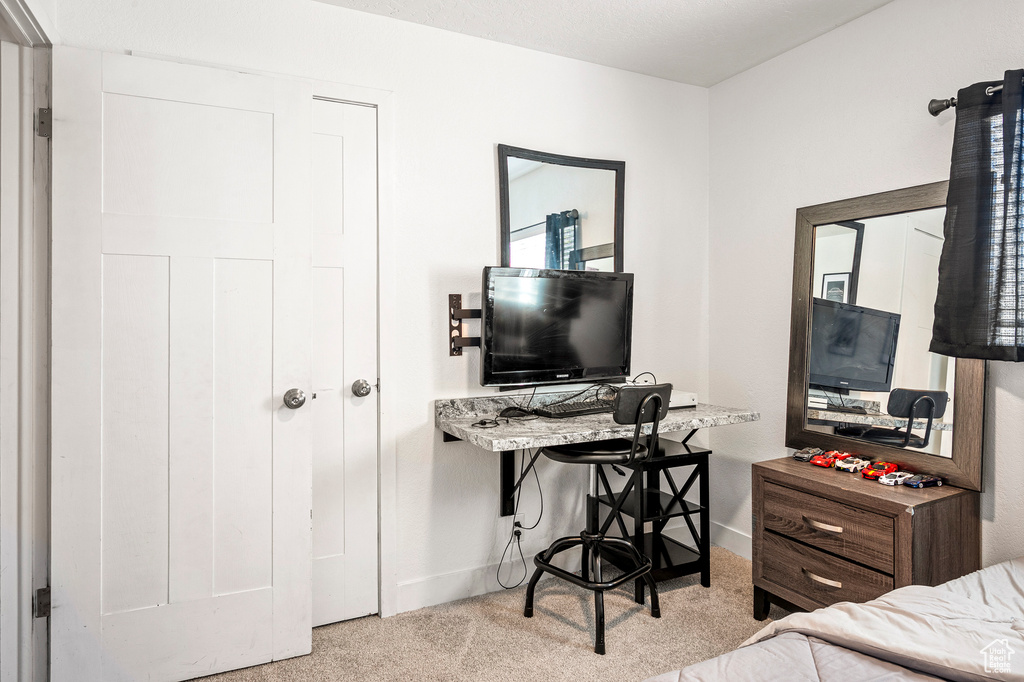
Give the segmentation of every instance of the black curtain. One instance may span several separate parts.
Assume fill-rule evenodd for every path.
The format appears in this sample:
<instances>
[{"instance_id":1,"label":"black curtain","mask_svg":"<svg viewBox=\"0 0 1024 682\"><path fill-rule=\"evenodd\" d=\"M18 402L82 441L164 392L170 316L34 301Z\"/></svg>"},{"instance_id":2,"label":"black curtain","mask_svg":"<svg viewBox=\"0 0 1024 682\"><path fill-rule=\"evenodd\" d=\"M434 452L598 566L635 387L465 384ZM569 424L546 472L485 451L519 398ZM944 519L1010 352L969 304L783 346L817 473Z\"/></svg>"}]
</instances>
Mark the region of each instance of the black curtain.
<instances>
[{"instance_id":1,"label":"black curtain","mask_svg":"<svg viewBox=\"0 0 1024 682\"><path fill-rule=\"evenodd\" d=\"M1003 82L978 83L959 91L944 231L945 239L941 253L931 352L958 357L1016 361L1024 360L1024 200L1022 177L1022 144L1024 120L1022 113L1022 81L1024 70L1007 71ZM1002 85L1002 91L991 92L990 88Z\"/></svg>"},{"instance_id":2,"label":"black curtain","mask_svg":"<svg viewBox=\"0 0 1024 682\"><path fill-rule=\"evenodd\" d=\"M578 264L571 257L572 252L578 249L579 238L576 227L578 221L570 215L575 212L570 210L555 214L549 214L546 219L545 267L551 269L578 269Z\"/></svg>"}]
</instances>

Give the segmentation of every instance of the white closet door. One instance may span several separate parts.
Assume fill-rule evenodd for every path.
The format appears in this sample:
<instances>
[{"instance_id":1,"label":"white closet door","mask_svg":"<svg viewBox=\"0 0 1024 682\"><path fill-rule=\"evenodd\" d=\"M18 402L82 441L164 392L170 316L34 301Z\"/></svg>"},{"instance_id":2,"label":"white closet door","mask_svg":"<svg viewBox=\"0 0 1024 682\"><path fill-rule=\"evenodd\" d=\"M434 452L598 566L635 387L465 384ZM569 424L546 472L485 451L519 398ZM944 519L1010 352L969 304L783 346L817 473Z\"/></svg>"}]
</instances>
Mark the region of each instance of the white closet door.
<instances>
[{"instance_id":1,"label":"white closet door","mask_svg":"<svg viewBox=\"0 0 1024 682\"><path fill-rule=\"evenodd\" d=\"M119 55L55 47L53 56L52 547L52 680L179 680L306 653L311 650L311 409L286 409L281 398L292 387L310 394L310 88L302 83Z\"/></svg>"},{"instance_id":2,"label":"white closet door","mask_svg":"<svg viewBox=\"0 0 1024 682\"><path fill-rule=\"evenodd\" d=\"M313 104L313 383L317 398L312 403L314 441L313 620L315 626L378 612L378 532L377 513L378 459L377 390L361 397L354 394L351 385L360 378L374 385L377 381L377 124L375 107L316 99Z\"/></svg>"}]
</instances>

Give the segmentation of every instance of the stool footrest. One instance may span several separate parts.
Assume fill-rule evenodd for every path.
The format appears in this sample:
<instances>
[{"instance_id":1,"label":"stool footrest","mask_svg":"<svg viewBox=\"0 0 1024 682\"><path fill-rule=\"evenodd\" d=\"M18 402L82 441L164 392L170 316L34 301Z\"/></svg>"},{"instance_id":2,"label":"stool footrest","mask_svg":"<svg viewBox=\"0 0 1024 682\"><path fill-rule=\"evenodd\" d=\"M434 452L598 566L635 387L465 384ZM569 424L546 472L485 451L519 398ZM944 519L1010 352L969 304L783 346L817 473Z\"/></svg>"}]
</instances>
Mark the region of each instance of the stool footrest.
<instances>
[{"instance_id":1,"label":"stool footrest","mask_svg":"<svg viewBox=\"0 0 1024 682\"><path fill-rule=\"evenodd\" d=\"M652 564L649 559L639 567L610 581L596 582L584 579L580 576L556 566L545 560L538 554L534 560L535 565L545 571L574 584L595 591L604 591L615 588L621 585L634 580L651 571Z\"/></svg>"}]
</instances>

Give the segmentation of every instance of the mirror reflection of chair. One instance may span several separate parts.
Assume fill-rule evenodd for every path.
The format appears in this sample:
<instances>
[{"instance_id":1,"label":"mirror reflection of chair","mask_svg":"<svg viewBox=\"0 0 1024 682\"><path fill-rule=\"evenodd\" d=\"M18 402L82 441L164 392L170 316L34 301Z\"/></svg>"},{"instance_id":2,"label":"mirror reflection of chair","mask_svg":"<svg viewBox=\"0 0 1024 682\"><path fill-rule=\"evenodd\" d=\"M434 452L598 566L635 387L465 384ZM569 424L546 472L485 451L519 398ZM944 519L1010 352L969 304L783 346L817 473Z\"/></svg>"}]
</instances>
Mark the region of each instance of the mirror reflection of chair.
<instances>
[{"instance_id":1,"label":"mirror reflection of chair","mask_svg":"<svg viewBox=\"0 0 1024 682\"><path fill-rule=\"evenodd\" d=\"M651 616L660 617L659 599L656 585L650 574L652 567L651 559L642 555L628 539L606 536L597 529L589 527L579 535L558 539L534 558L536 569L528 584L524 612L525 617L532 617L535 588L541 576L547 573L594 592L595 608L595 637L594 652L605 654L605 624L603 595L606 591L640 579L649 587L651 598ZM541 453L554 461L577 464L629 464L647 459L657 448L658 425L668 410L672 384L621 386L615 398L614 422L621 424L636 423L632 440L616 439L551 446L542 449ZM604 580L601 556L610 553L626 558L633 567L611 580ZM581 570L579 574L567 571L551 563L556 554L581 546L582 554ZM643 426L651 423L651 434L647 439L643 435ZM641 595L637 603L644 603Z\"/></svg>"},{"instance_id":2,"label":"mirror reflection of chair","mask_svg":"<svg viewBox=\"0 0 1024 682\"><path fill-rule=\"evenodd\" d=\"M905 428L872 428L859 435L860 438L883 444L904 447L923 448L928 445L932 429L933 419L940 419L944 415L948 399L948 393L944 391L920 390L897 388L890 393L887 405L887 413L891 416L907 420ZM928 418L923 437L913 434L913 424L915 420Z\"/></svg>"}]
</instances>

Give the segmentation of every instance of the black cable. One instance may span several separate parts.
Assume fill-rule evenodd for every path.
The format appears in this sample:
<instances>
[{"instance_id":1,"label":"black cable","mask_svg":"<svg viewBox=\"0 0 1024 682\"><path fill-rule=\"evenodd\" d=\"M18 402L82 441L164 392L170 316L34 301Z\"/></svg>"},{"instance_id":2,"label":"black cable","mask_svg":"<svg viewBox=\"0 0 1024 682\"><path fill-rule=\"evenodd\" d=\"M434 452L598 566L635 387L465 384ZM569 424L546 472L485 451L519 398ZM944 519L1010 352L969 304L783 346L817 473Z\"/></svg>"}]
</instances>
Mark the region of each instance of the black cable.
<instances>
[{"instance_id":1,"label":"black cable","mask_svg":"<svg viewBox=\"0 0 1024 682\"><path fill-rule=\"evenodd\" d=\"M560 399L547 404L548 406L553 405L561 404L569 401L588 392L598 387L596 386L588 386L588 387L575 393L569 395Z\"/></svg>"},{"instance_id":2,"label":"black cable","mask_svg":"<svg viewBox=\"0 0 1024 682\"><path fill-rule=\"evenodd\" d=\"M618 392L618 388L609 384L594 384L574 393L547 404L545 406L557 405L567 402L584 395L593 390L595 399L600 398L600 394L602 390L610 391L613 395ZM585 398L580 401L583 402L587 399Z\"/></svg>"},{"instance_id":3,"label":"black cable","mask_svg":"<svg viewBox=\"0 0 1024 682\"><path fill-rule=\"evenodd\" d=\"M540 502L539 513L537 518L533 525L529 526L519 526L523 530L531 530L537 528L543 516L544 506L542 487L539 478L536 465L532 468L536 480ZM523 486L520 486L517 495L514 514L518 514L519 498ZM520 464L520 476L522 476L523 464L525 461L526 454L525 451Z\"/></svg>"},{"instance_id":4,"label":"black cable","mask_svg":"<svg viewBox=\"0 0 1024 682\"><path fill-rule=\"evenodd\" d=\"M830 395L828 391L823 391L826 401L827 405L831 406L846 407L842 394L837 392L835 396L838 400L836 403Z\"/></svg>"},{"instance_id":5,"label":"black cable","mask_svg":"<svg viewBox=\"0 0 1024 682\"><path fill-rule=\"evenodd\" d=\"M501 557L499 563L496 573L496 578L499 585L505 589L513 589L519 586L526 578L528 572L521 545L521 531L515 521L518 511L522 487L520 486L516 491L516 495L513 513L513 528L508 541ZM506 585L501 581L500 574L500 569L503 563L507 552L513 541L514 539L518 548L524 567L524 575L513 585ZM521 477L526 454L524 450L520 463L520 477ZM536 466L534 470L536 474Z\"/></svg>"},{"instance_id":6,"label":"black cable","mask_svg":"<svg viewBox=\"0 0 1024 682\"><path fill-rule=\"evenodd\" d=\"M496 576L498 584L505 589L513 589L519 586L526 578L527 572L525 558L522 551L521 543L519 540L521 533L518 529L514 529L504 550L497 569ZM524 575L518 582L513 585L507 585L503 583L500 577L500 569L511 544L515 539L524 567Z\"/></svg>"},{"instance_id":7,"label":"black cable","mask_svg":"<svg viewBox=\"0 0 1024 682\"><path fill-rule=\"evenodd\" d=\"M499 585L505 589L514 589L523 583L526 579L528 572L521 544L522 530L531 530L537 528L542 517L544 508L542 488L536 466L533 468L540 498L540 509L537 519L532 526L523 526L514 521L512 531L499 561L496 573L496 578ZM524 566L524 575L513 585L507 585L500 579L500 570L514 540ZM513 515L513 520L517 516L521 497L522 487L521 484L516 493ZM524 451L520 463L520 478L523 473L527 451Z\"/></svg>"},{"instance_id":8,"label":"black cable","mask_svg":"<svg viewBox=\"0 0 1024 682\"><path fill-rule=\"evenodd\" d=\"M645 371L635 376L630 382L635 384L638 379L643 376L648 375L652 376L652 383L657 384L657 380L655 374L649 371Z\"/></svg>"}]
</instances>

